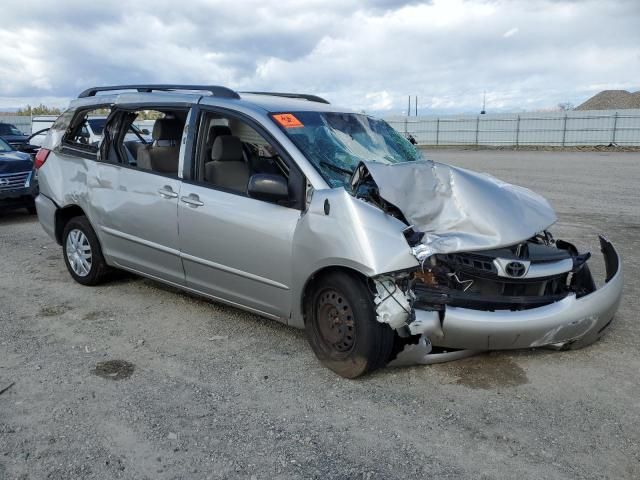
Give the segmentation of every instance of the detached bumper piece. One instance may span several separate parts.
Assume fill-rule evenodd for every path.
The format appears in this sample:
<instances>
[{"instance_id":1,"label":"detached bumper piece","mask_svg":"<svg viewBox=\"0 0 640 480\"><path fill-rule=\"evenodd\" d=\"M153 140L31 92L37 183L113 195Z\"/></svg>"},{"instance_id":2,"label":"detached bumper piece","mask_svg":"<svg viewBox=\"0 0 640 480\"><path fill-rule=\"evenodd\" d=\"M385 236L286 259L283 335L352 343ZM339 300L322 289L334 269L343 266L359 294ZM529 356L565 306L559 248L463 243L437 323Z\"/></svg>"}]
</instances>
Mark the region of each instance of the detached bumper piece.
<instances>
[{"instance_id":1,"label":"detached bumper piece","mask_svg":"<svg viewBox=\"0 0 640 480\"><path fill-rule=\"evenodd\" d=\"M606 284L597 291L588 268L583 268L575 280L588 293L578 296L573 293L557 296L527 297L477 298L475 303L466 296L466 306L450 306L461 304L462 299L452 297L450 292L440 294L417 292L416 320L421 320L424 326L420 331L435 346L451 349L486 350L516 349L546 346L567 347L582 347L594 342L604 334L611 324L621 298L623 287L623 274L620 259L613 245L605 238L600 235L600 243L606 267ZM440 311L421 309L422 304L436 307L441 306ZM505 310L505 300L510 303Z\"/></svg>"}]
</instances>

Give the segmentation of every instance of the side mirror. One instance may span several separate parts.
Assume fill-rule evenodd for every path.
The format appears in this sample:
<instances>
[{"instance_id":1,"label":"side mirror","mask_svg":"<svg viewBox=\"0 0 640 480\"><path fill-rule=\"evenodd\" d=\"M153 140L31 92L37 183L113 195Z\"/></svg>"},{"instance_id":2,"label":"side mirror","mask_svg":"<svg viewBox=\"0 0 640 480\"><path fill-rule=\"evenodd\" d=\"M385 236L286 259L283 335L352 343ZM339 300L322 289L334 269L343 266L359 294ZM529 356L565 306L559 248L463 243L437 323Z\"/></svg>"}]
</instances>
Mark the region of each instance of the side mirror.
<instances>
[{"instance_id":1,"label":"side mirror","mask_svg":"<svg viewBox=\"0 0 640 480\"><path fill-rule=\"evenodd\" d=\"M247 189L248 195L252 198L275 202L283 200L288 200L289 196L288 187L288 182L286 178L280 175L274 174L255 174L250 177Z\"/></svg>"}]
</instances>

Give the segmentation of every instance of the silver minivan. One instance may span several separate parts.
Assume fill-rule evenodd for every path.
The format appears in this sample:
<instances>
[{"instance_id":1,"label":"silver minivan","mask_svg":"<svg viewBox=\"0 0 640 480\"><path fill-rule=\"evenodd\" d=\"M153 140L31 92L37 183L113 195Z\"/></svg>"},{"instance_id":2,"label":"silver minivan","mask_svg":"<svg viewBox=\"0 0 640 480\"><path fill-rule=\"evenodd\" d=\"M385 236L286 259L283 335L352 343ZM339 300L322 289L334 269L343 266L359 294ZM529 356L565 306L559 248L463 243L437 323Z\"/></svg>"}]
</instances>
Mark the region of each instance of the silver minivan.
<instances>
[{"instance_id":1,"label":"silver minivan","mask_svg":"<svg viewBox=\"0 0 640 480\"><path fill-rule=\"evenodd\" d=\"M353 378L383 366L447 361L480 351L537 347L578 348L594 342L609 329L621 297L623 283L621 261L608 239L599 238L606 265L605 284L597 290L588 266L589 255L565 240L555 240L548 229L557 219L548 201L529 190L505 183L487 175L426 160L414 146L384 121L329 104L318 96L286 93L238 92L219 86L167 85L124 85L86 89L52 125L36 158L41 191L36 200L39 219L45 231L61 245L70 276L83 285L98 285L115 269L126 270L305 330L313 351L322 363L344 377ZM81 129L90 116L108 111L100 144L87 144ZM152 139L132 135L133 123L154 118Z\"/></svg>"}]
</instances>

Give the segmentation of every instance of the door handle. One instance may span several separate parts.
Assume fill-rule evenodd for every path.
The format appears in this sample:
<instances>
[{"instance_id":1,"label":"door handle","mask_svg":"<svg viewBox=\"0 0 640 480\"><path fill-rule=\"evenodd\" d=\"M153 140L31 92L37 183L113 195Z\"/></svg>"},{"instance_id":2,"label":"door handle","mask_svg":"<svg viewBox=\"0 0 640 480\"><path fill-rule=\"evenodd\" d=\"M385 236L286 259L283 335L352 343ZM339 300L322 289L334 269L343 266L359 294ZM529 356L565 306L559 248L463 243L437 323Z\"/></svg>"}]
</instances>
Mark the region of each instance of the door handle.
<instances>
[{"instance_id":1,"label":"door handle","mask_svg":"<svg viewBox=\"0 0 640 480\"><path fill-rule=\"evenodd\" d=\"M170 199L171 198L177 198L178 194L172 190L173 189L169 186L165 186L157 191L164 198Z\"/></svg>"},{"instance_id":2,"label":"door handle","mask_svg":"<svg viewBox=\"0 0 640 480\"><path fill-rule=\"evenodd\" d=\"M202 206L205 204L199 199L198 195L194 194L191 194L187 196L182 196L181 199L182 202L188 204L189 206L196 207Z\"/></svg>"}]
</instances>

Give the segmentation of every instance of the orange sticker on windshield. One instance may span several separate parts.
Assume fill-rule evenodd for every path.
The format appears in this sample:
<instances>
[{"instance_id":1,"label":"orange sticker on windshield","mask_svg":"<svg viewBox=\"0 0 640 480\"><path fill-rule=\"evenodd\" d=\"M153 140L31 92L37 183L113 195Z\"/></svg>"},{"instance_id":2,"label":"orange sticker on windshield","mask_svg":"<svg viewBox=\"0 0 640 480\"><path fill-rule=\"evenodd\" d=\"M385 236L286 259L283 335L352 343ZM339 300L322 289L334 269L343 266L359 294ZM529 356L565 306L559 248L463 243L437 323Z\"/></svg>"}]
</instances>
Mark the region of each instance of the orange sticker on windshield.
<instances>
[{"instance_id":1,"label":"orange sticker on windshield","mask_svg":"<svg viewBox=\"0 0 640 480\"><path fill-rule=\"evenodd\" d=\"M285 128L291 128L302 127L304 126L293 114L289 113L285 113L281 114L274 114L273 117L275 121Z\"/></svg>"}]
</instances>

